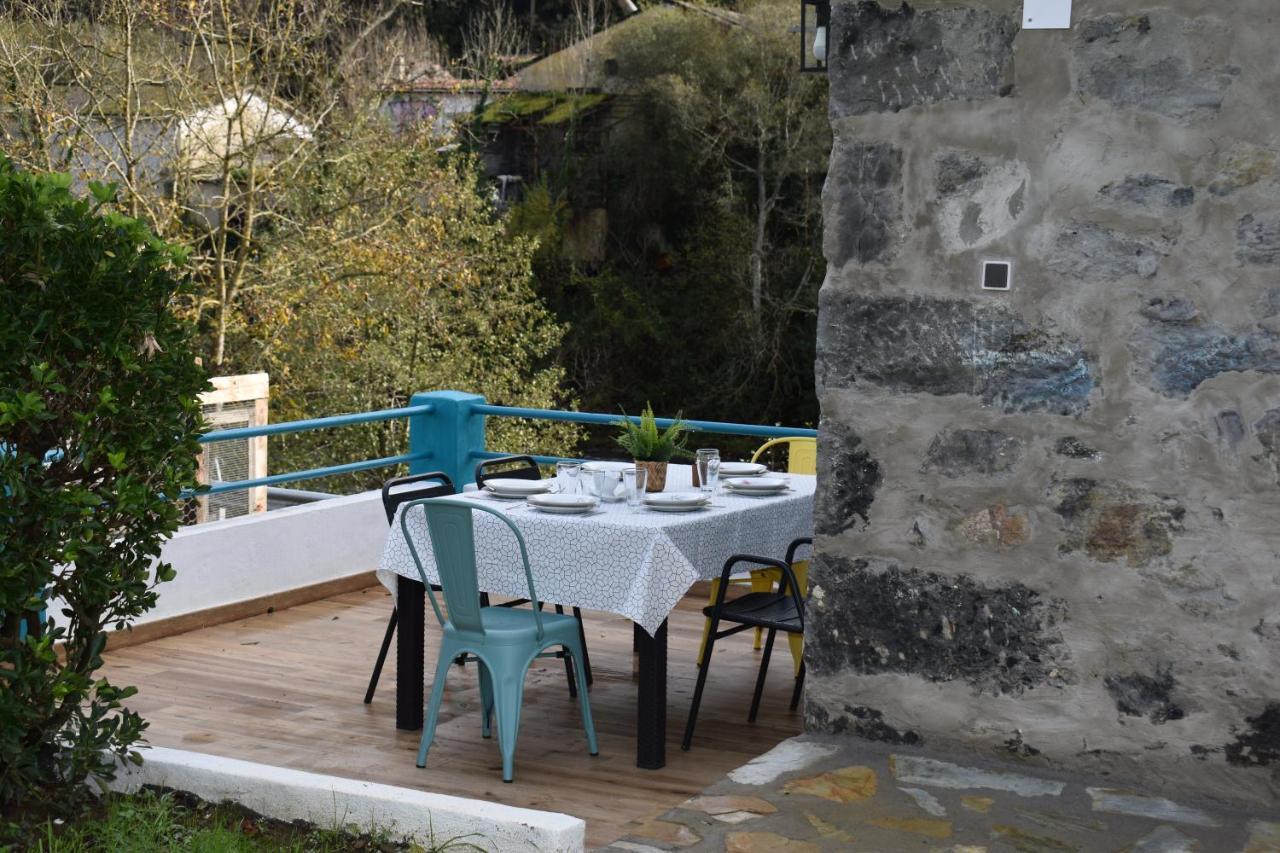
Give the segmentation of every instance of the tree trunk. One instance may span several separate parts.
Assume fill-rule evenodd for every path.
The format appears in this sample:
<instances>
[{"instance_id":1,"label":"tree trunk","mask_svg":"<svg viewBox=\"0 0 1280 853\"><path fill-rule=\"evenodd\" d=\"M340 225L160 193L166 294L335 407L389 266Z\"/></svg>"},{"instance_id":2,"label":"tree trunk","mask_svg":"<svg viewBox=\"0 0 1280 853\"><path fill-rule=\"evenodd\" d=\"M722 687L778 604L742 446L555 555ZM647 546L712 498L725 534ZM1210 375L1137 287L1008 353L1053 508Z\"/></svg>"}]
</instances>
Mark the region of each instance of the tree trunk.
<instances>
[{"instance_id":1,"label":"tree trunk","mask_svg":"<svg viewBox=\"0 0 1280 853\"><path fill-rule=\"evenodd\" d=\"M213 365L220 368L224 361L229 307L227 297L227 288L225 283L220 283L220 296L218 314L218 327L213 358Z\"/></svg>"},{"instance_id":2,"label":"tree trunk","mask_svg":"<svg viewBox=\"0 0 1280 853\"><path fill-rule=\"evenodd\" d=\"M766 195L766 180L764 169L763 155L761 152L756 169L757 211L755 233L750 259L750 274L752 317L754 327L759 330L762 318L763 268L763 257L765 249L766 227L771 205Z\"/></svg>"}]
</instances>

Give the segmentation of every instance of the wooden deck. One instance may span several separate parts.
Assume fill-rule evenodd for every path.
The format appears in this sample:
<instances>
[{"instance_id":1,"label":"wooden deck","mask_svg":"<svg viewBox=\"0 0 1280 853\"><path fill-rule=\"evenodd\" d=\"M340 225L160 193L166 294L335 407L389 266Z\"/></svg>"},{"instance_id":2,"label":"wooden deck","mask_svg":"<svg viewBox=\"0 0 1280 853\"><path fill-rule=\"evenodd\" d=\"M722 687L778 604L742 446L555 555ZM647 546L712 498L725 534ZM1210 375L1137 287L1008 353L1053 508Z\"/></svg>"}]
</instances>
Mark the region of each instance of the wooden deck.
<instances>
[{"instance_id":1,"label":"wooden deck","mask_svg":"<svg viewBox=\"0 0 1280 853\"><path fill-rule=\"evenodd\" d=\"M413 766L419 733L394 729L394 652L390 655L374 702L368 707L361 700L392 603L382 587L372 588L109 652L105 671L115 683L140 687L130 705L152 723L147 738L154 744L571 814L587 820L587 846L603 846L711 784L731 770L801 730L801 717L788 711L792 665L783 642L776 648L758 722L745 722L758 659L747 632L718 643L692 751L684 753L678 747L696 675L694 660L702 623L698 609L706 598L690 594L669 621L668 765L658 772L635 768L635 690L631 622L608 614L587 613L587 635L595 681L591 698L602 752L594 759L587 754L576 707L567 692L562 664L543 661L531 672L525 694L514 784L502 784L497 741L481 739L476 667L452 668L436 740L425 770ZM434 668L435 636L428 627L428 670Z\"/></svg>"}]
</instances>

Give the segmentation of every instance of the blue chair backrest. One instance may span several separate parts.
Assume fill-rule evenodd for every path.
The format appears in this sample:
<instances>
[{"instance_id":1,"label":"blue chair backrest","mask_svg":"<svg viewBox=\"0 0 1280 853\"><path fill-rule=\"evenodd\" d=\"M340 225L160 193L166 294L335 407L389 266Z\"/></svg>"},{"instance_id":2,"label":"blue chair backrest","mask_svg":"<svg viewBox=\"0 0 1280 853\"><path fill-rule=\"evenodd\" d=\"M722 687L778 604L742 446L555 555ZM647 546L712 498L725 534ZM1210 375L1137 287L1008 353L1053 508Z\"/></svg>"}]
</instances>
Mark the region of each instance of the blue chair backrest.
<instances>
[{"instance_id":1,"label":"blue chair backrest","mask_svg":"<svg viewBox=\"0 0 1280 853\"><path fill-rule=\"evenodd\" d=\"M480 633L483 629L477 575L473 512L478 511L489 513L506 525L516 537L539 638L543 635L542 621L524 539L518 528L502 512L465 500L442 497L418 500L406 505L401 515L401 529L440 623L445 624L446 620L437 601L408 528L408 521L413 507L421 507L425 514L440 582L448 611L448 620L457 631Z\"/></svg>"}]
</instances>

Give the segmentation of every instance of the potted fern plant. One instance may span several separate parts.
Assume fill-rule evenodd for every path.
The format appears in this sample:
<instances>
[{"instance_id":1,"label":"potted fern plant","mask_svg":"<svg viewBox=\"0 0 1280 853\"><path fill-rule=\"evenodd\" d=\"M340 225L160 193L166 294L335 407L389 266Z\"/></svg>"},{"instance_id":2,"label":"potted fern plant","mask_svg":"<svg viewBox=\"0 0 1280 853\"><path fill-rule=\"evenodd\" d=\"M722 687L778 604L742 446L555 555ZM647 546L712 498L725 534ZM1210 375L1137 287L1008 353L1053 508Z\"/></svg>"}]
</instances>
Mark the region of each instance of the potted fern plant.
<instances>
[{"instance_id":1,"label":"potted fern plant","mask_svg":"<svg viewBox=\"0 0 1280 853\"><path fill-rule=\"evenodd\" d=\"M631 455L637 468L646 468L646 492L661 492L665 489L668 463L672 457L683 452L690 430L689 426L677 415L674 422L664 430L659 429L651 405L647 403L637 423L626 417L617 421L622 433L616 439L619 445Z\"/></svg>"}]
</instances>

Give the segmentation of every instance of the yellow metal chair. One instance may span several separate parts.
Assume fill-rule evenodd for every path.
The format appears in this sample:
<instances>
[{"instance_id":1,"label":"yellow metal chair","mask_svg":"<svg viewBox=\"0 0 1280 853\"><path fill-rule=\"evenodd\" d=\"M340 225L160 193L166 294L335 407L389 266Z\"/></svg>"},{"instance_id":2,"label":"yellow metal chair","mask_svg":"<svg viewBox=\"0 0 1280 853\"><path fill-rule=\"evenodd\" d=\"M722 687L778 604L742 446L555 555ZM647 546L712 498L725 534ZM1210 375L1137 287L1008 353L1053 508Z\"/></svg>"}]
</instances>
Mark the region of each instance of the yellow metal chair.
<instances>
[{"instance_id":1,"label":"yellow metal chair","mask_svg":"<svg viewBox=\"0 0 1280 853\"><path fill-rule=\"evenodd\" d=\"M807 437L781 437L770 440L757 449L753 455L751 461L756 463L767 450L776 446L786 445L788 449L788 473L811 475L816 474L816 465L817 443L815 438Z\"/></svg>"},{"instance_id":2,"label":"yellow metal chair","mask_svg":"<svg viewBox=\"0 0 1280 853\"><path fill-rule=\"evenodd\" d=\"M767 441L754 452L751 461L756 463L769 449L783 445L787 445L788 463L788 473L810 475L816 474L816 439L809 437L780 437ZM729 584L749 585L753 592L770 592L776 580L776 570L766 569L751 570L749 576L731 578ZM799 673L803 662L803 634L789 634L788 638L796 672ZM808 560L792 563L792 570L801 596L807 595L807 578ZM712 622L708 617L704 623L704 629L698 656L698 665L702 666ZM717 579L711 582L710 603L714 604L721 581ZM762 630L758 627L755 632L754 649L759 650L762 645Z\"/></svg>"}]
</instances>

